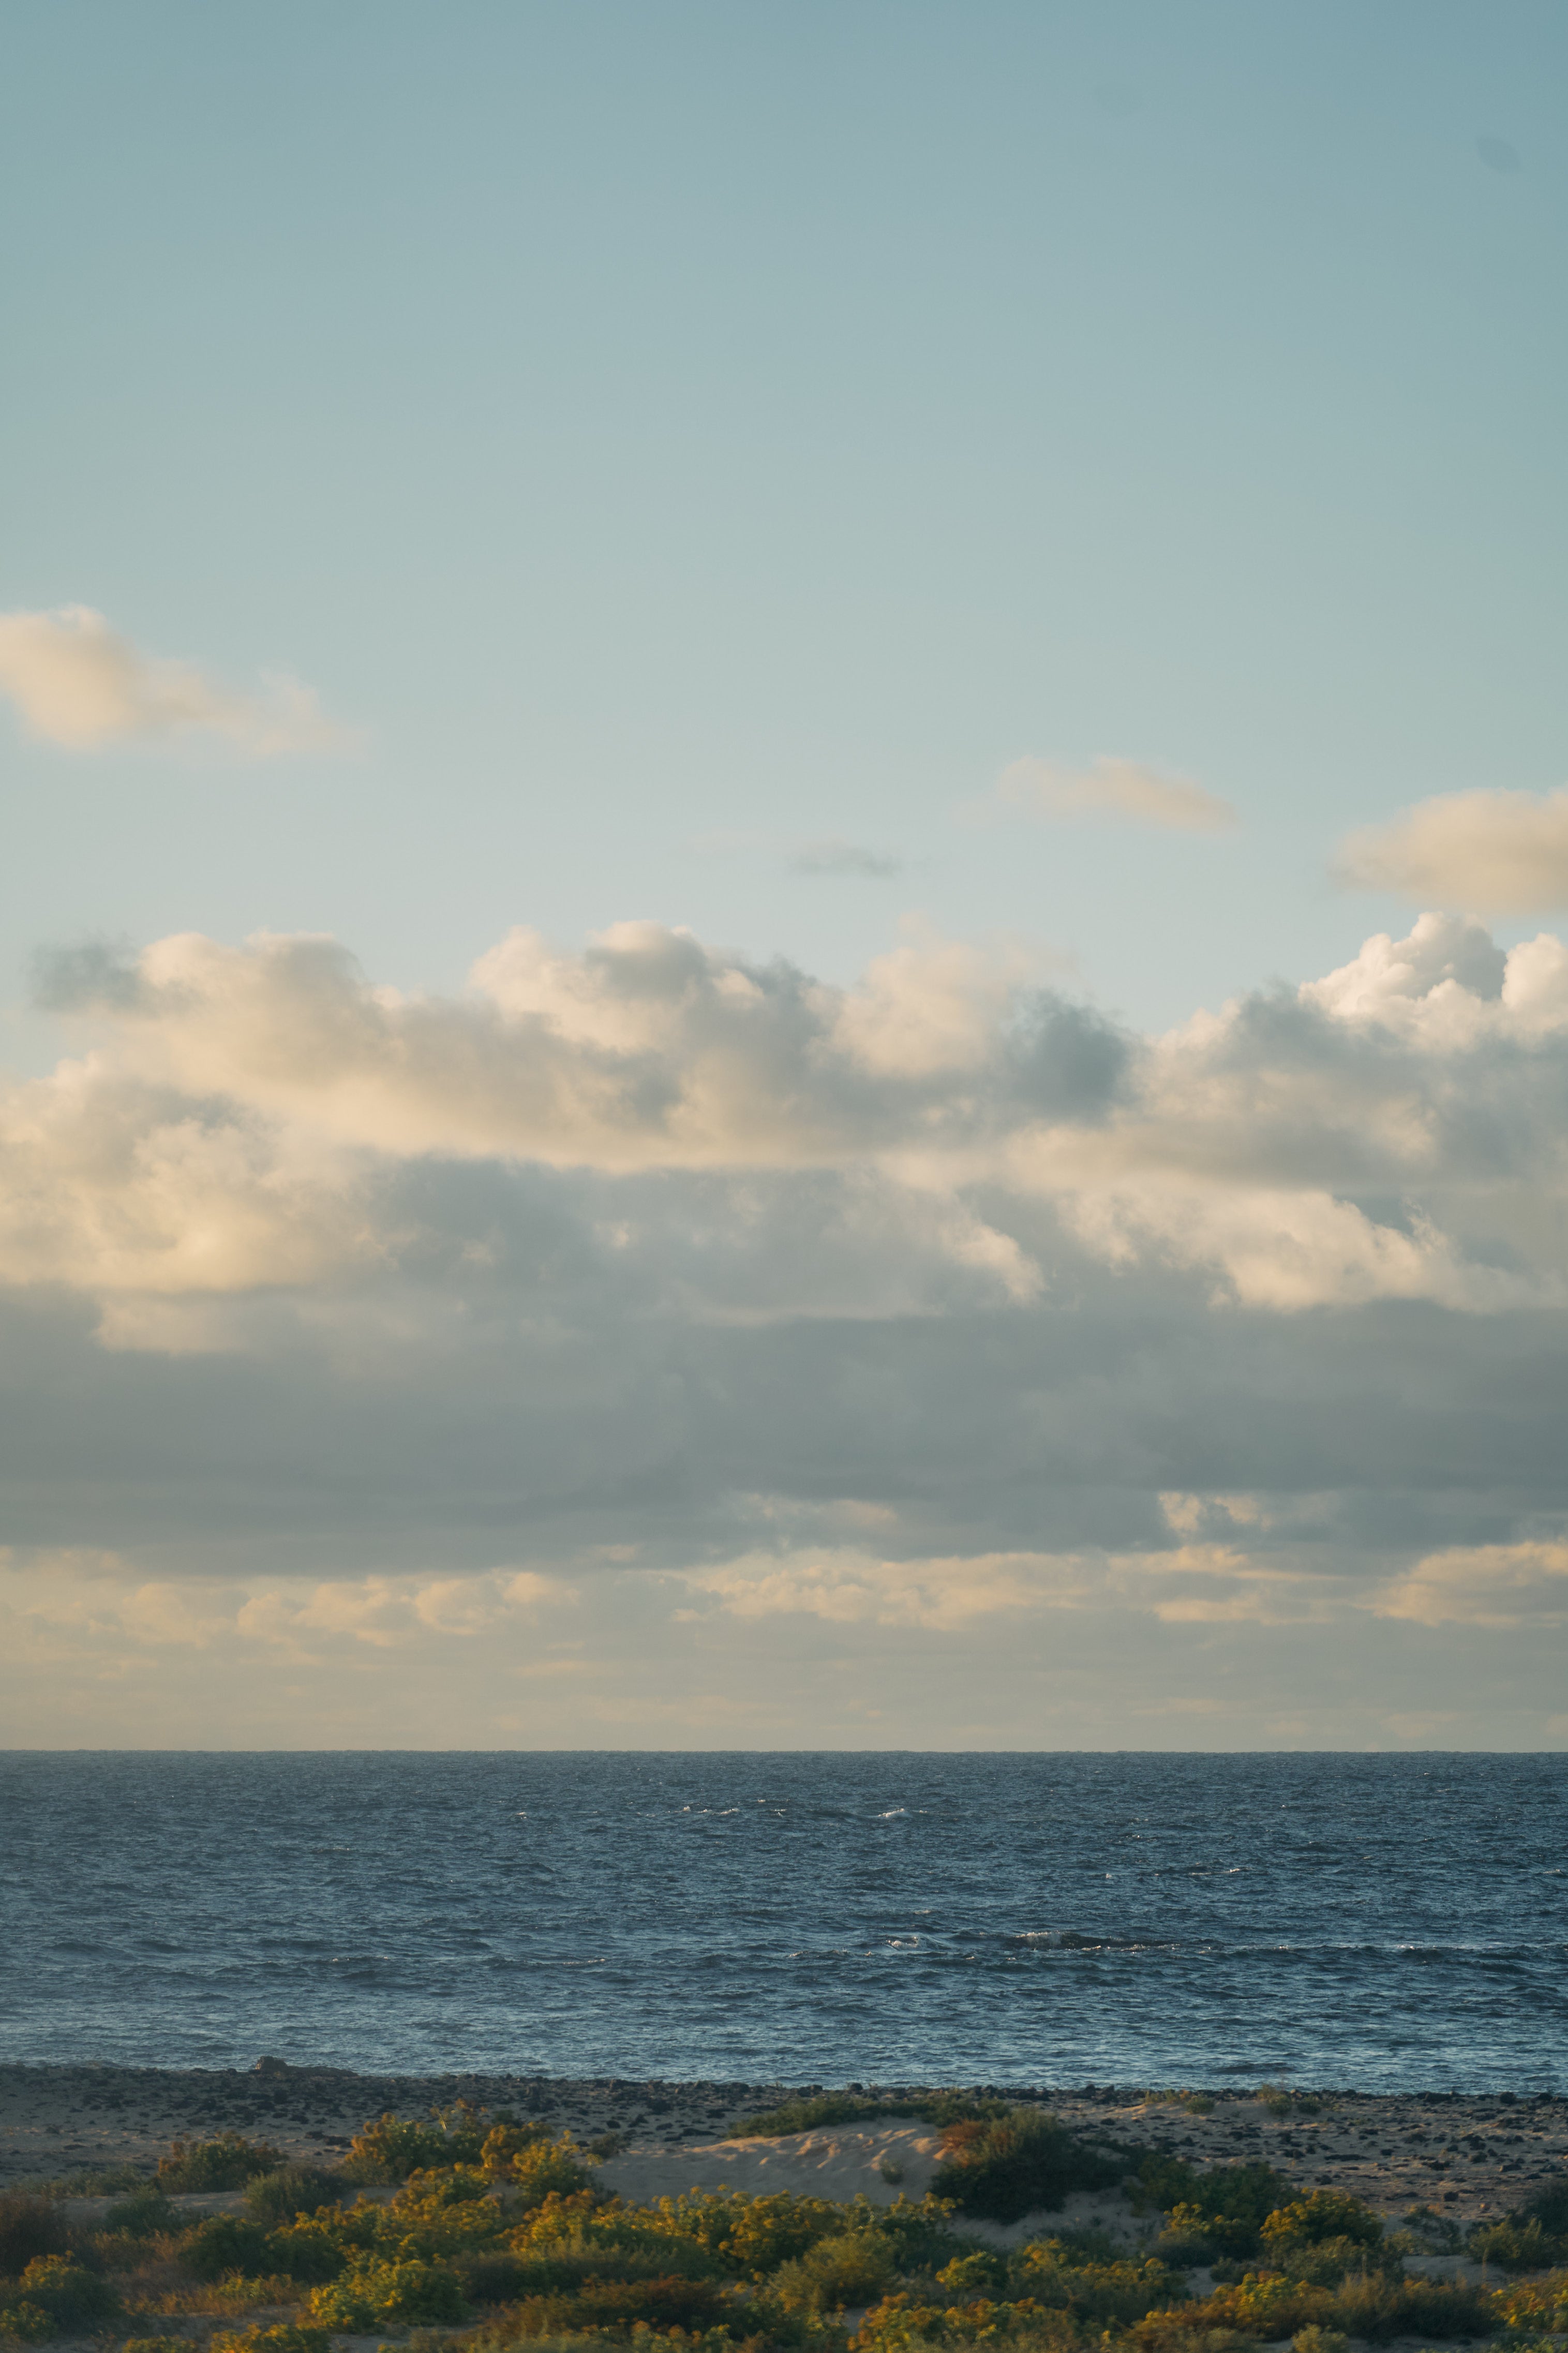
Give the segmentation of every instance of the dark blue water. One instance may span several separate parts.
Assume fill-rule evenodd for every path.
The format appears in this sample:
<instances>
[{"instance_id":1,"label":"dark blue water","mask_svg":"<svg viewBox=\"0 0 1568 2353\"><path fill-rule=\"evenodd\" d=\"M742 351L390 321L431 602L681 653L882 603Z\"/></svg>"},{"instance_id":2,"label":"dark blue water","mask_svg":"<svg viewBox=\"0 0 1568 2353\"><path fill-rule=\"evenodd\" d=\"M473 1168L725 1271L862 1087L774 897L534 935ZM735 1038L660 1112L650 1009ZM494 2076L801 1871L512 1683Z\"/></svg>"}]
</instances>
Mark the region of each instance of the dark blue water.
<instances>
[{"instance_id":1,"label":"dark blue water","mask_svg":"<svg viewBox=\"0 0 1568 2353\"><path fill-rule=\"evenodd\" d=\"M1568 1757L710 1755L12 1755L0 1757L0 2058L247 2066L260 2053L384 2072L504 2071L758 2080L1193 2084L1269 2077L1360 2088L1568 2089Z\"/></svg>"}]
</instances>

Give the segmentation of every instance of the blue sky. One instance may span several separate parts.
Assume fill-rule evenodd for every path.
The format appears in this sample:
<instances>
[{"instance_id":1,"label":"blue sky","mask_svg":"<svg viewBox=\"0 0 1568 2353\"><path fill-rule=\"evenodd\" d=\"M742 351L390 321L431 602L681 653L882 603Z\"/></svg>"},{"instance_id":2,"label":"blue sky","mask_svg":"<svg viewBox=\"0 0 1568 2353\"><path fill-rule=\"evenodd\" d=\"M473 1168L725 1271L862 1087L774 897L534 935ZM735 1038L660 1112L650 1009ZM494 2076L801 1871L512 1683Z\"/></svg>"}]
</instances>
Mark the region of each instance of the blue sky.
<instances>
[{"instance_id":1,"label":"blue sky","mask_svg":"<svg viewBox=\"0 0 1568 2353\"><path fill-rule=\"evenodd\" d=\"M1432 793L1563 781L1561 700L1563 18L1552 6L538 6L131 7L69 4L16 10L5 129L9 319L4 605L91 604L140 644L242 681L268 666L298 673L366 738L358 756L266 770L160 744L93 761L9 746L23 816L5 884L13 938L330 928L388 978L450 987L481 946L521 918L570 939L626 914L650 915L847 977L916 905L963 934L1008 928L1076 958L1084 986L1139 1022L1167 1022L1250 983L1326 968L1398 908L1331 892L1323 870L1339 834ZM1021 754L1079 765L1109 752L1194 777L1241 812L1233 837L1193 840L1095 827L965 830L952 815ZM892 879L804 878L786 870L793 844L826 836L909 861Z\"/></svg>"},{"instance_id":2,"label":"blue sky","mask_svg":"<svg viewBox=\"0 0 1568 2353\"><path fill-rule=\"evenodd\" d=\"M584 5L19 0L0 103L8 429L0 440L0 749L7 786L0 1162L0 1576L17 1739L278 1745L1561 1746L1568 1504L1553 1399L1568 1369L1561 1103L1568 1100L1568 738L1563 691L1567 19L1557 5Z\"/></svg>"}]
</instances>

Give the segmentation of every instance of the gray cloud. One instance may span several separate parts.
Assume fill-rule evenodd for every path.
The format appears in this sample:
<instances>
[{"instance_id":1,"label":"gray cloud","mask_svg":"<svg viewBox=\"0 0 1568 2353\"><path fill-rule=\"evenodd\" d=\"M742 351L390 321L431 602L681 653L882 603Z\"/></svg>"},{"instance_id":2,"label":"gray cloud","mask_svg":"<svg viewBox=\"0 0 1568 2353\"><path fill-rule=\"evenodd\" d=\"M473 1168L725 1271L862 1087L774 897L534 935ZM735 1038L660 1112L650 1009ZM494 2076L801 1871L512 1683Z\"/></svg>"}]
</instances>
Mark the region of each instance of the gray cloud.
<instances>
[{"instance_id":1,"label":"gray cloud","mask_svg":"<svg viewBox=\"0 0 1568 2353\"><path fill-rule=\"evenodd\" d=\"M98 1045L0 1103L0 1461L10 1507L0 1588L26 1708L109 1709L123 1737L205 1723L216 1692L251 1736L490 1738L785 1739L1378 1740L1440 1716L1444 1739L1539 1746L1560 1703L1568 1498L1558 1407L1568 1363L1558 1210L1568 1102L1568 953L1549 938L1500 953L1476 925L1428 917L1297 992L1256 995L1160 1041L1136 1039L1049 991L1016 958L914 935L850 990L710 953L685 935L626 926L574 957L520 934L479 963L467 997L406 1000L374 987L330 942L163 942L131 966L94 949L56 974L57 994L95 1007Z\"/></svg>"},{"instance_id":2,"label":"gray cloud","mask_svg":"<svg viewBox=\"0 0 1568 2353\"><path fill-rule=\"evenodd\" d=\"M789 859L792 871L807 876L840 876L870 879L892 879L904 871L905 860L838 838L826 838L803 843Z\"/></svg>"}]
</instances>

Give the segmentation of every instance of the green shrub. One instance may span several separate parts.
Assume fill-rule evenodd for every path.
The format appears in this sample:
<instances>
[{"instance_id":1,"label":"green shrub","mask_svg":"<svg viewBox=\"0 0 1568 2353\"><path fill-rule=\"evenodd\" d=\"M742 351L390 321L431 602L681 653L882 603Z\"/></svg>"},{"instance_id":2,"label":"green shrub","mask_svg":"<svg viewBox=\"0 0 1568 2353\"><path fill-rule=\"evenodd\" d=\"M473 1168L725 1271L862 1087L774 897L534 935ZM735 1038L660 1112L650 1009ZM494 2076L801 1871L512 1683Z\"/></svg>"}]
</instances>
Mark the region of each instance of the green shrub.
<instances>
[{"instance_id":1,"label":"green shrub","mask_svg":"<svg viewBox=\"0 0 1568 2353\"><path fill-rule=\"evenodd\" d=\"M1477 2223L1468 2235L1467 2251L1472 2257L1507 2272L1544 2270L1568 2254L1568 2241L1544 2229L1538 2216L1522 2221L1511 2216L1489 2223Z\"/></svg>"},{"instance_id":2,"label":"green shrub","mask_svg":"<svg viewBox=\"0 0 1568 2353\"><path fill-rule=\"evenodd\" d=\"M283 2153L268 2144L251 2141L235 2132L225 2132L209 2140L191 2144L176 2140L158 2167L158 2180L166 2192L199 2193L239 2190L256 2176L282 2165Z\"/></svg>"},{"instance_id":3,"label":"green shrub","mask_svg":"<svg viewBox=\"0 0 1568 2353\"><path fill-rule=\"evenodd\" d=\"M1289 2242L1265 2250L1268 2261L1293 2281L1332 2288L1350 2275L1374 2270L1395 2279L1405 2276L1401 2251L1384 2244L1370 2248L1362 2241L1343 2237L1315 2242Z\"/></svg>"},{"instance_id":4,"label":"green shrub","mask_svg":"<svg viewBox=\"0 0 1568 2353\"><path fill-rule=\"evenodd\" d=\"M1095 2260L1058 2240L1034 2241L1019 2251L1012 2267L1013 2284L1021 2295L1052 2311L1069 2311L1078 2320L1102 2327L1142 2320L1151 2309L1184 2301L1187 2294L1184 2279L1152 2257Z\"/></svg>"},{"instance_id":5,"label":"green shrub","mask_svg":"<svg viewBox=\"0 0 1568 2353\"><path fill-rule=\"evenodd\" d=\"M301 2284L317 2284L338 2277L346 2266L347 2255L327 2230L321 2229L312 2217L303 2217L296 2222L280 2227L268 2234L266 2242L267 2260L272 2270Z\"/></svg>"},{"instance_id":6,"label":"green shrub","mask_svg":"<svg viewBox=\"0 0 1568 2353\"><path fill-rule=\"evenodd\" d=\"M446 2110L433 2109L429 2121L401 2119L387 2112L366 2125L353 2139L341 2171L347 2181L382 2186L404 2182L416 2171L481 2163L489 2151L500 2152L527 2146L539 2136L532 2127L513 2126L494 2126L482 2110L460 2101Z\"/></svg>"},{"instance_id":7,"label":"green shrub","mask_svg":"<svg viewBox=\"0 0 1568 2353\"><path fill-rule=\"evenodd\" d=\"M1292 2340L1292 2353L1348 2353L1348 2339L1342 2333L1323 2327L1315 2322L1298 2331Z\"/></svg>"},{"instance_id":8,"label":"green shrub","mask_svg":"<svg viewBox=\"0 0 1568 2353\"><path fill-rule=\"evenodd\" d=\"M1331 2293L1330 2304L1321 2316L1327 2324L1351 2337L1375 2342L1405 2336L1453 2338L1488 2336L1495 2325L1491 2298L1480 2288L1463 2282L1445 2282L1369 2272L1348 2277Z\"/></svg>"},{"instance_id":9,"label":"green shrub","mask_svg":"<svg viewBox=\"0 0 1568 2353\"><path fill-rule=\"evenodd\" d=\"M541 2203L553 2192L570 2194L593 2187L592 2169L582 2161L582 2155L568 2134L556 2140L537 2141L516 2151L510 2158L510 2169L503 2178L509 2189L528 2208Z\"/></svg>"},{"instance_id":10,"label":"green shrub","mask_svg":"<svg viewBox=\"0 0 1568 2353\"><path fill-rule=\"evenodd\" d=\"M1568 2270L1559 2270L1543 2278L1517 2283L1496 2292L1492 2299L1494 2312L1511 2332L1562 2335L1568 2332Z\"/></svg>"},{"instance_id":11,"label":"green shrub","mask_svg":"<svg viewBox=\"0 0 1568 2353\"><path fill-rule=\"evenodd\" d=\"M1000 2295L1008 2283L1008 2266L1005 2257L989 2250L980 2250L953 2258L936 2273L936 2284L953 2303L982 2296L994 2298Z\"/></svg>"},{"instance_id":12,"label":"green shrub","mask_svg":"<svg viewBox=\"0 0 1568 2353\"><path fill-rule=\"evenodd\" d=\"M190 2340L182 2337L163 2336L150 2336L126 2339L121 2353L192 2353ZM221 2346L224 2340L216 2337L211 2340L214 2347Z\"/></svg>"},{"instance_id":13,"label":"green shrub","mask_svg":"<svg viewBox=\"0 0 1568 2353\"><path fill-rule=\"evenodd\" d=\"M342 2172L305 2164L289 2164L254 2177L246 2188L246 2202L252 2214L268 2224L290 2221L299 2213L312 2213L321 2207L338 2203L346 2185Z\"/></svg>"},{"instance_id":14,"label":"green shrub","mask_svg":"<svg viewBox=\"0 0 1568 2353\"><path fill-rule=\"evenodd\" d=\"M240 2331L216 2332L209 2341L208 2353L328 2353L331 2333L327 2328L287 2324L258 2326ZM189 2347L181 2347L178 2353L190 2353ZM122 2353L133 2353L133 2348L127 2346Z\"/></svg>"},{"instance_id":15,"label":"green shrub","mask_svg":"<svg viewBox=\"0 0 1568 2353\"><path fill-rule=\"evenodd\" d=\"M0 2337L15 2338L28 2343L45 2343L58 2333L58 2325L50 2313L37 2304L24 2300L7 2304L0 2304Z\"/></svg>"},{"instance_id":16,"label":"green shrub","mask_svg":"<svg viewBox=\"0 0 1568 2353\"><path fill-rule=\"evenodd\" d=\"M886 2243L871 2233L850 2232L820 2238L807 2253L780 2265L767 2281L768 2291L784 2311L820 2314L849 2306L873 2305L888 2291L893 2274L893 2255Z\"/></svg>"},{"instance_id":17,"label":"green shrub","mask_svg":"<svg viewBox=\"0 0 1568 2353\"><path fill-rule=\"evenodd\" d=\"M37 2256L64 2253L69 2242L66 2225L56 2205L46 2200L13 2190L0 2197L0 2277L17 2278Z\"/></svg>"},{"instance_id":18,"label":"green shrub","mask_svg":"<svg viewBox=\"0 0 1568 2353\"><path fill-rule=\"evenodd\" d=\"M1316 2245L1331 2240L1349 2240L1364 2248L1377 2244L1383 2237L1384 2226L1380 2219L1361 2200L1345 2192L1321 2188L1272 2211L1262 2221L1259 2236L1265 2247L1275 2249L1294 2244Z\"/></svg>"},{"instance_id":19,"label":"green shrub","mask_svg":"<svg viewBox=\"0 0 1568 2353\"><path fill-rule=\"evenodd\" d=\"M59 2253L36 2257L22 2273L16 2303L40 2309L48 2315L57 2331L80 2334L113 2320L120 2309L120 2299L110 2284L100 2274Z\"/></svg>"},{"instance_id":20,"label":"green shrub","mask_svg":"<svg viewBox=\"0 0 1568 2353\"><path fill-rule=\"evenodd\" d=\"M260 2225L233 2214L208 2216L184 2233L176 2251L181 2267L195 2278L211 2282L234 2274L258 2274L270 2269L268 2232Z\"/></svg>"},{"instance_id":21,"label":"green shrub","mask_svg":"<svg viewBox=\"0 0 1568 2353\"><path fill-rule=\"evenodd\" d=\"M1257 2251L1264 2221L1270 2212L1290 2202L1291 2185L1270 2167L1261 2162L1216 2167L1201 2173L1179 2158L1156 2156L1142 2160L1136 2180L1142 2196L1167 2214L1166 2236L1160 2248L1172 2260L1201 2261L1210 2254L1245 2256Z\"/></svg>"},{"instance_id":22,"label":"green shrub","mask_svg":"<svg viewBox=\"0 0 1568 2353\"><path fill-rule=\"evenodd\" d=\"M1037 2108L1019 2106L992 2120L969 2119L950 2127L942 2137L943 2159L931 2184L933 2197L952 2200L963 2213L1007 2223L1020 2220L1027 2211L1057 2208L1070 2192L1109 2188L1122 2179L1123 2162L1079 2141L1053 2116Z\"/></svg>"},{"instance_id":23,"label":"green shrub","mask_svg":"<svg viewBox=\"0 0 1568 2353\"><path fill-rule=\"evenodd\" d=\"M601 2280L585 2282L577 2290L522 2299L507 2313L507 2339L531 2339L588 2332L616 2336L642 2330L701 2332L721 2326L734 2310L715 2284L672 2274L633 2282Z\"/></svg>"},{"instance_id":24,"label":"green shrub","mask_svg":"<svg viewBox=\"0 0 1568 2353\"><path fill-rule=\"evenodd\" d=\"M139 2241L172 2231L178 2225L174 2209L162 2187L155 2182L147 2184L130 2196L109 2207L103 2224L104 2231Z\"/></svg>"},{"instance_id":25,"label":"green shrub","mask_svg":"<svg viewBox=\"0 0 1568 2353\"><path fill-rule=\"evenodd\" d=\"M312 2319L334 2332L366 2333L394 2320L426 2325L460 2322L466 2316L466 2307L456 2278L450 2271L416 2258L386 2262L373 2259L355 2262L338 2280L316 2287L309 2302Z\"/></svg>"}]
</instances>

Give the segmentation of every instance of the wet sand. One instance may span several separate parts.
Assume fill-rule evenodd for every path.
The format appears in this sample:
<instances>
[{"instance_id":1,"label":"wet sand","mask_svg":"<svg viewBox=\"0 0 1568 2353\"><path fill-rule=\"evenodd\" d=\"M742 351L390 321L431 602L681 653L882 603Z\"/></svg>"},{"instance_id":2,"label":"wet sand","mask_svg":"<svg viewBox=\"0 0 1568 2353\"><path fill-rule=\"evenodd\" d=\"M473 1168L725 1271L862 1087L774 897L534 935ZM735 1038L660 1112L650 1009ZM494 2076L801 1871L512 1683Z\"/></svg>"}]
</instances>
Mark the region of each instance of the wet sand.
<instances>
[{"instance_id":1,"label":"wet sand","mask_svg":"<svg viewBox=\"0 0 1568 2353\"><path fill-rule=\"evenodd\" d=\"M759 2186L807 2188L823 2155L781 2165L784 2150L759 2151L756 2168L731 2144L735 2124L749 2114L819 2087L731 2082L674 2083L494 2075L375 2076L265 2061L250 2071L136 2069L100 2065L0 2066L0 2184L128 2162L149 2168L174 2138L201 2138L226 2128L267 2139L289 2154L331 2162L368 2118L385 2111L416 2117L461 2098L547 2120L589 2141L613 2130L626 2136L627 2150L606 2172L606 2187L628 2158L627 2191L637 2196L722 2172L737 2183L756 2169ZM1249 2091L1216 2091L1206 2116L1130 2088L965 2087L1042 2101L1068 2121L1131 2143L1170 2150L1199 2165L1264 2158L1301 2187L1342 2186L1392 2219L1424 2205L1463 2223L1514 2207L1568 2162L1568 2098L1487 2095L1329 2094L1320 2115L1274 2117ZM908 2189L918 2196L926 2168L911 2146ZM875 2086L885 2097L910 2087Z\"/></svg>"}]
</instances>

